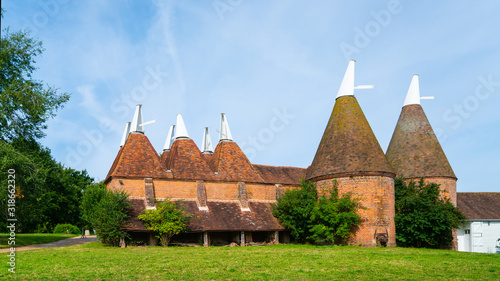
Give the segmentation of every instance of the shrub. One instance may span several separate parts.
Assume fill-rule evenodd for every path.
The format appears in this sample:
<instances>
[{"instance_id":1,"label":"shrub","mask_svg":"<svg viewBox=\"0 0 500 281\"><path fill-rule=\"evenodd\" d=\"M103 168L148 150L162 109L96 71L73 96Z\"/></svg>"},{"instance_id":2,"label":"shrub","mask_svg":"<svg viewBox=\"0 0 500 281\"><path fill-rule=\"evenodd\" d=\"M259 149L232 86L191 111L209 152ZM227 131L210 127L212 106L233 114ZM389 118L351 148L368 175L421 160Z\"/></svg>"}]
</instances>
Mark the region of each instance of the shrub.
<instances>
[{"instance_id":1,"label":"shrub","mask_svg":"<svg viewBox=\"0 0 500 281\"><path fill-rule=\"evenodd\" d=\"M346 244L353 228L361 223L361 218L356 212L360 207L357 199L352 199L352 193L347 193L339 197L335 181L333 190L326 190L325 194L318 199L318 195L316 187L314 183L309 181L301 181L300 188L285 191L284 195L278 198L272 214L277 217L284 227L291 230L291 235L297 242L302 243L309 241L318 244Z\"/></svg>"},{"instance_id":2,"label":"shrub","mask_svg":"<svg viewBox=\"0 0 500 281\"><path fill-rule=\"evenodd\" d=\"M128 238L128 235L124 229L130 207L131 208L130 204L127 200L128 194L123 191L115 190L107 190L105 184L96 184L88 187L83 195L82 206L83 216L86 221L96 230L99 240L105 244L113 246L118 246L121 239Z\"/></svg>"},{"instance_id":3,"label":"shrub","mask_svg":"<svg viewBox=\"0 0 500 281\"><path fill-rule=\"evenodd\" d=\"M160 244L165 247L167 246L172 236L178 234L186 229L187 227L186 223L191 217L184 209L183 205L179 201L173 202L168 200L161 202L157 202L157 209L145 209L142 214L137 217L143 221L148 230L155 232L155 237L160 239Z\"/></svg>"},{"instance_id":4,"label":"shrub","mask_svg":"<svg viewBox=\"0 0 500 281\"><path fill-rule=\"evenodd\" d=\"M65 233L76 234L80 234L81 232L81 231L78 227L71 224L57 224L53 232L54 234L59 233Z\"/></svg>"},{"instance_id":5,"label":"shrub","mask_svg":"<svg viewBox=\"0 0 500 281\"><path fill-rule=\"evenodd\" d=\"M277 198L277 203L273 207L273 215L280 221L283 226L291 231L291 235L297 242L302 243L306 242L306 241L311 234L309 228L311 222L310 218L317 201L317 193L315 183L308 181L301 181L300 188L294 189L286 190L283 195Z\"/></svg>"},{"instance_id":6,"label":"shrub","mask_svg":"<svg viewBox=\"0 0 500 281\"><path fill-rule=\"evenodd\" d=\"M326 196L324 195L320 197L311 214L311 224L310 228L311 236L308 238L315 243L331 243L339 245L346 245L349 239L352 235L352 231L353 227L358 226L361 222L361 217L355 212L360 208L358 199L352 199L352 193L346 193L339 197L336 182L333 189L329 191L330 196Z\"/></svg>"},{"instance_id":7,"label":"shrub","mask_svg":"<svg viewBox=\"0 0 500 281\"><path fill-rule=\"evenodd\" d=\"M449 247L453 240L453 230L460 226L465 218L458 208L451 203L448 198L443 198L440 194L440 185L433 183L425 184L422 178L418 184L414 182L405 183L403 179L399 178L395 180L395 207L396 241L398 246L424 248L440 248Z\"/></svg>"}]
</instances>

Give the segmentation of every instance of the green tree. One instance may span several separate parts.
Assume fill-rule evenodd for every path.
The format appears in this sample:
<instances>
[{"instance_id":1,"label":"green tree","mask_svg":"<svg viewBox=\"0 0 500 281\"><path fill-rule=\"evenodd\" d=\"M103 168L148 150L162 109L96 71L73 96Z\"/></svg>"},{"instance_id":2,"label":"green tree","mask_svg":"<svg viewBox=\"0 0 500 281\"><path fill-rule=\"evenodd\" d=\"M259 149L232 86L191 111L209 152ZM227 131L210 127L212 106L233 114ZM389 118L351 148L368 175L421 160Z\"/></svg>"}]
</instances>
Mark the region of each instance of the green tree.
<instances>
[{"instance_id":1,"label":"green tree","mask_svg":"<svg viewBox=\"0 0 500 281\"><path fill-rule=\"evenodd\" d=\"M56 225L62 223L68 223L81 226L81 217L79 205L84 188L94 180L84 171L77 171L63 166L52 158L48 149L43 147L35 141L18 138L11 142L0 141L0 178L6 187L7 171L11 169L15 170L16 182L16 217L18 221L18 230L24 232L51 232ZM0 213L5 214L6 210L7 189L0 189ZM5 231L5 221L1 221L0 230Z\"/></svg>"},{"instance_id":2,"label":"green tree","mask_svg":"<svg viewBox=\"0 0 500 281\"><path fill-rule=\"evenodd\" d=\"M145 209L142 214L137 217L143 221L147 229L154 232L156 238L160 239L160 244L165 247L168 246L171 237L187 229L186 223L191 217L185 210L182 204L178 201L172 202L168 200L161 202L157 202L157 209Z\"/></svg>"},{"instance_id":3,"label":"green tree","mask_svg":"<svg viewBox=\"0 0 500 281\"><path fill-rule=\"evenodd\" d=\"M96 219L99 214L97 208L101 201L107 194L107 189L105 183L94 183L86 187L82 198L80 206L83 220L86 228L95 228L94 223Z\"/></svg>"},{"instance_id":4,"label":"green tree","mask_svg":"<svg viewBox=\"0 0 500 281\"><path fill-rule=\"evenodd\" d=\"M337 185L335 180L333 189L329 190L329 196L324 195L320 197L312 212L311 219L311 225L310 230L311 234L310 239L315 243L321 243L347 245L348 239L352 236L352 229L361 223L361 217L355 212L360 208L358 199L354 198L352 193L346 193L339 197Z\"/></svg>"},{"instance_id":5,"label":"green tree","mask_svg":"<svg viewBox=\"0 0 500 281\"><path fill-rule=\"evenodd\" d=\"M440 248L449 247L453 240L453 230L459 227L465 218L461 211L450 202L448 198L443 198L440 194L440 185L433 183L425 184L423 178L418 182L405 183L403 179L397 178L395 182L395 208L396 240L398 246L409 247Z\"/></svg>"},{"instance_id":6,"label":"green tree","mask_svg":"<svg viewBox=\"0 0 500 281\"><path fill-rule=\"evenodd\" d=\"M32 75L36 68L34 65L36 57L40 55L44 50L41 41L31 38L28 32L10 32L8 28L3 31L0 43L0 139L7 141L11 141L20 137L26 139L39 139L45 135L43 130L47 128L46 122L51 118L55 116L56 111L69 99L70 95L67 93L58 93L57 89L49 86L44 86L43 82L33 79Z\"/></svg>"},{"instance_id":7,"label":"green tree","mask_svg":"<svg viewBox=\"0 0 500 281\"><path fill-rule=\"evenodd\" d=\"M310 181L300 181L300 188L294 189L286 190L283 195L277 198L277 202L273 207L273 214L281 223L285 228L291 230L291 235L297 242L302 243L306 242L308 238L311 235L310 230L311 218L312 212L317 203L317 192L315 184Z\"/></svg>"},{"instance_id":8,"label":"green tree","mask_svg":"<svg viewBox=\"0 0 500 281\"><path fill-rule=\"evenodd\" d=\"M49 119L54 117L56 113L71 96L66 93L59 93L57 89L33 78L36 69L35 65L36 59L44 50L41 41L31 38L29 33L21 31L11 33L8 28L3 30L0 40L0 182L6 187L7 171L15 169L16 193L16 217L18 221L18 231L27 232L50 232L59 223L81 224L79 204L83 190L92 180L85 171L78 171L65 167L54 160L50 154L50 150L39 144L38 140L43 137ZM7 193L6 189L0 189L0 213L6 215ZM3 219L0 223L0 231L5 231L5 222Z\"/></svg>"},{"instance_id":9,"label":"green tree","mask_svg":"<svg viewBox=\"0 0 500 281\"><path fill-rule=\"evenodd\" d=\"M124 229L126 222L129 217L129 213L131 206L129 201L127 200L128 194L121 190L108 190L105 185L101 183L102 184L94 184L90 186L85 190L82 201L82 208L83 216L97 232L97 235L102 243L117 247L122 239L128 238L128 234Z\"/></svg>"},{"instance_id":10,"label":"green tree","mask_svg":"<svg viewBox=\"0 0 500 281\"><path fill-rule=\"evenodd\" d=\"M356 212L360 207L357 199L353 199L351 193L347 193L339 196L335 180L333 190L325 190L324 194L318 198L318 194L315 183L310 181L302 181L299 188L286 191L283 196L277 198L277 202L273 210L273 214L282 223L284 227L290 230L292 236L297 242L302 243L309 241L318 244L346 244L347 240L351 235L351 232L354 227L360 224L361 218Z\"/></svg>"}]
</instances>

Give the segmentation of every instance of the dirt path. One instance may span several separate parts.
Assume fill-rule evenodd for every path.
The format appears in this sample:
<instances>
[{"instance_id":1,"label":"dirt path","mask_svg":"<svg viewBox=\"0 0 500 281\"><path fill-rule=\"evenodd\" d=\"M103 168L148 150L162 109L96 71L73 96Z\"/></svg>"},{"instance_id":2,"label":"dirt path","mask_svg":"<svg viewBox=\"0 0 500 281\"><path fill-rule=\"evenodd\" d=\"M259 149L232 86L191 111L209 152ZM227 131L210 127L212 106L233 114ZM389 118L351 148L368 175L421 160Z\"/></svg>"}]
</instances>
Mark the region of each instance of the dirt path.
<instances>
[{"instance_id":1,"label":"dirt path","mask_svg":"<svg viewBox=\"0 0 500 281\"><path fill-rule=\"evenodd\" d=\"M16 247L16 251L24 251L44 248L63 247L69 246L89 243L94 242L98 241L97 240L96 236L88 236L85 238L75 237L61 240L54 242L39 244L32 245L19 247ZM9 252L10 252L10 248L2 248L1 250L0 248L0 253Z\"/></svg>"}]
</instances>

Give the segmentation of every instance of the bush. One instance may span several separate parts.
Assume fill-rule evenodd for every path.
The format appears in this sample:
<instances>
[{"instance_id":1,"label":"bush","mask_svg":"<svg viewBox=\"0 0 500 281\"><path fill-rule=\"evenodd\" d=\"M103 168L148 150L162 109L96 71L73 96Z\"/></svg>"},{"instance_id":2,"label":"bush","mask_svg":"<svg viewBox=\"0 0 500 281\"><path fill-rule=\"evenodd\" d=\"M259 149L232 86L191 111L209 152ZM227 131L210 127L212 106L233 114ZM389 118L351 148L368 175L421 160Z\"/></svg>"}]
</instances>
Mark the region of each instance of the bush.
<instances>
[{"instance_id":1,"label":"bush","mask_svg":"<svg viewBox=\"0 0 500 281\"><path fill-rule=\"evenodd\" d=\"M57 224L53 232L55 234L60 233L67 234L65 233L76 234L80 234L81 232L81 231L78 227L71 224Z\"/></svg>"},{"instance_id":2,"label":"bush","mask_svg":"<svg viewBox=\"0 0 500 281\"><path fill-rule=\"evenodd\" d=\"M302 181L300 184L301 188L297 189L287 190L282 197L277 198L277 203L274 207L273 213L283 225L287 229L291 230L291 235L297 242L302 243L308 241L318 244L346 244L353 228L361 223L361 218L356 212L360 207L357 199L351 199L352 193L347 193L339 197L335 181L333 190L326 190L325 194L318 199L318 195L316 187L314 183L309 181Z\"/></svg>"},{"instance_id":3,"label":"bush","mask_svg":"<svg viewBox=\"0 0 500 281\"><path fill-rule=\"evenodd\" d=\"M339 245L346 245L349 239L352 235L352 231L353 227L358 226L361 222L361 217L355 212L360 208L358 200L351 198L353 193L346 193L339 197L337 187L335 182L334 188L329 191L330 196L323 195L319 199L312 212L311 219L312 222L310 228L311 235L309 239L316 243L331 243Z\"/></svg>"},{"instance_id":4,"label":"bush","mask_svg":"<svg viewBox=\"0 0 500 281\"><path fill-rule=\"evenodd\" d=\"M186 213L183 206L179 201L173 202L168 200L161 202L157 202L157 209L145 209L142 214L137 217L143 221L148 230L155 232L155 237L159 239L162 246L167 247L172 236L178 234L187 228L186 222L192 217L187 213Z\"/></svg>"},{"instance_id":5,"label":"bush","mask_svg":"<svg viewBox=\"0 0 500 281\"><path fill-rule=\"evenodd\" d=\"M466 218L460 211L460 210L451 203L448 198L443 198L440 194L440 185L433 183L425 184L422 178L419 183L411 182L407 185L402 178L398 178L395 182L395 207L396 241L398 246L424 248L446 248L450 246L453 240L453 230L459 227Z\"/></svg>"},{"instance_id":6,"label":"bush","mask_svg":"<svg viewBox=\"0 0 500 281\"><path fill-rule=\"evenodd\" d=\"M282 196L277 198L277 203L273 207L273 215L280 221L283 226L291 231L291 235L297 242L302 243L306 242L308 238L311 234L309 228L311 222L310 218L317 201L317 192L315 184L309 181L301 181L300 185L301 187L296 189L286 190Z\"/></svg>"},{"instance_id":7,"label":"bush","mask_svg":"<svg viewBox=\"0 0 500 281\"><path fill-rule=\"evenodd\" d=\"M125 226L129 210L131 208L130 204L127 200L128 194L123 191L113 190L108 190L104 184L96 184L88 187L85 191L82 201L83 218L96 230L99 240L105 244L113 246L118 246L121 239L128 238L128 234L123 229Z\"/></svg>"}]
</instances>

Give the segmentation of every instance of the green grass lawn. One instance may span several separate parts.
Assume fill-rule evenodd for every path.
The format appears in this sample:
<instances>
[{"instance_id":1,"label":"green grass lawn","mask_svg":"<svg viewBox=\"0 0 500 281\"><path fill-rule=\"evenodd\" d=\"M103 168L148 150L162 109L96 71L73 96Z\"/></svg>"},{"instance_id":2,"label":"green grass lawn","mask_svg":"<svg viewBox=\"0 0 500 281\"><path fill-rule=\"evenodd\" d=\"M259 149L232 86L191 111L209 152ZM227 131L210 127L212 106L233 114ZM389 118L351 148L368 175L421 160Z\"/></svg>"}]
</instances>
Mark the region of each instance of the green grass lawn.
<instances>
[{"instance_id":1,"label":"green grass lawn","mask_svg":"<svg viewBox=\"0 0 500 281\"><path fill-rule=\"evenodd\" d=\"M28 234L16 234L15 245L17 247L30 245L44 243L52 242L73 237L78 236L73 234L60 234L38 233L32 233ZM9 248L11 247L8 243L9 234L5 233L0 233L0 248Z\"/></svg>"},{"instance_id":2,"label":"green grass lawn","mask_svg":"<svg viewBox=\"0 0 500 281\"><path fill-rule=\"evenodd\" d=\"M467 253L441 250L395 248L368 248L300 245L283 245L260 247L215 247L203 248L171 247L167 248L157 247L129 247L125 249L106 247L97 242L72 247L43 249L16 253L17 263L16 273L11 275L7 270L6 262L2 262L0 277L11 277L17 279L42 279L53 278L57 279L124 280L152 279L163 280L231 280L235 279L254 280L340 280L344 279L359 280L390 280L394 279L419 280L453 279L458 280L500 280L500 255Z\"/></svg>"}]
</instances>

